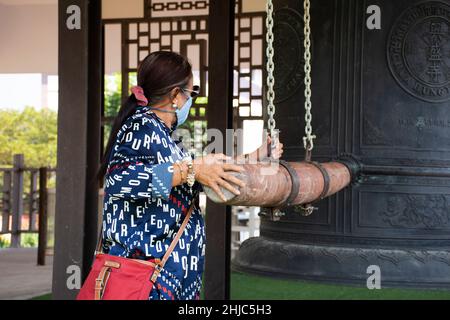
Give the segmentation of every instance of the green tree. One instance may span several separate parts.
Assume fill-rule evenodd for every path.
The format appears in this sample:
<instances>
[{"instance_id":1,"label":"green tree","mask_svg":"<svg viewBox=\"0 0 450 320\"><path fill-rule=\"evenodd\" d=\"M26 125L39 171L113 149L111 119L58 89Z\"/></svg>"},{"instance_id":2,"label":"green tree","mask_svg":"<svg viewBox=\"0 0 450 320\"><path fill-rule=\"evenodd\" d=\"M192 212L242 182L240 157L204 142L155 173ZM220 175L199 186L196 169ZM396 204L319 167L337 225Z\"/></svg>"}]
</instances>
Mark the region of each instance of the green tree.
<instances>
[{"instance_id":1,"label":"green tree","mask_svg":"<svg viewBox=\"0 0 450 320\"><path fill-rule=\"evenodd\" d=\"M111 130L114 117L116 116L121 106L121 73L115 73L105 77L104 102L104 116L106 120L104 127L104 146L106 146Z\"/></svg>"},{"instance_id":2,"label":"green tree","mask_svg":"<svg viewBox=\"0 0 450 320\"><path fill-rule=\"evenodd\" d=\"M13 157L14 154L24 154L25 158L25 163L27 167L56 166L57 130L57 112L47 109L37 110L32 107L26 107L23 111L13 110L0 110L0 163L3 167L12 165Z\"/></svg>"}]
</instances>

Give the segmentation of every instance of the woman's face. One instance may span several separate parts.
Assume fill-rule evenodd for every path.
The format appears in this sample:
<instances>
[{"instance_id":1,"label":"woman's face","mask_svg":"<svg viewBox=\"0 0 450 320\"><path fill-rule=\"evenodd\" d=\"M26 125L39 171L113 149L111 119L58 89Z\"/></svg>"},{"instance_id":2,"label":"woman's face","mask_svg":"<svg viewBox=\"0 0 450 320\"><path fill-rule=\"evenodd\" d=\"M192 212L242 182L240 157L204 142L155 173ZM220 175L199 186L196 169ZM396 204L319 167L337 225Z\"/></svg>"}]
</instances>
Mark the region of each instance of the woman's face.
<instances>
[{"instance_id":1,"label":"woman's face","mask_svg":"<svg viewBox=\"0 0 450 320\"><path fill-rule=\"evenodd\" d=\"M176 101L174 102L178 107L178 109L182 109L181 108L186 102L189 99L191 90L193 90L193 77L190 77L189 81L186 87L180 89L188 89L186 90L180 90L174 100Z\"/></svg>"}]
</instances>

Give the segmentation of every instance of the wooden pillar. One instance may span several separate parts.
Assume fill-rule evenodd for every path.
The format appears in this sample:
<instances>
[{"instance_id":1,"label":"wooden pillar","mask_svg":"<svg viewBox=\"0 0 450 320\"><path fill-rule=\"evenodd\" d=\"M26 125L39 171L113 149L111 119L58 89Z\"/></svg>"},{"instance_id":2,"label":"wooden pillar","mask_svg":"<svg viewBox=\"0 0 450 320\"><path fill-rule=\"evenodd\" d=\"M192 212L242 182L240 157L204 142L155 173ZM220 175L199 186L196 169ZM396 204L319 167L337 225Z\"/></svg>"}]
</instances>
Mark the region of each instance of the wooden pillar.
<instances>
[{"instance_id":1,"label":"wooden pillar","mask_svg":"<svg viewBox=\"0 0 450 320\"><path fill-rule=\"evenodd\" d=\"M95 173L98 167L100 156L100 124L102 76L103 76L102 53L101 1L87 0L60 0L58 4L59 8L59 88L57 177L55 230L55 238L53 278L53 299L73 299L78 294L76 277L81 278L78 283L82 283L89 271L93 255L98 226L98 184L95 178Z\"/></svg>"},{"instance_id":2,"label":"wooden pillar","mask_svg":"<svg viewBox=\"0 0 450 320\"><path fill-rule=\"evenodd\" d=\"M11 247L16 248L20 247L20 243L22 223L23 203L23 178L24 158L24 154L15 154L13 162L13 178L12 201L12 219L11 242Z\"/></svg>"},{"instance_id":3,"label":"wooden pillar","mask_svg":"<svg viewBox=\"0 0 450 320\"><path fill-rule=\"evenodd\" d=\"M35 227L36 221L36 206L37 184L37 179L38 171L36 170L30 170L30 180L29 201L28 205L29 211L29 231L33 231L37 229Z\"/></svg>"},{"instance_id":4,"label":"wooden pillar","mask_svg":"<svg viewBox=\"0 0 450 320\"><path fill-rule=\"evenodd\" d=\"M232 129L233 70L234 40L234 20L235 0L211 0L209 8L209 89L207 119L209 128L214 128L221 131L225 141L226 129ZM229 299L230 268L231 207L217 204L208 199L206 210L206 249L204 287L206 300ZM234 150L223 145L223 150Z\"/></svg>"},{"instance_id":5,"label":"wooden pillar","mask_svg":"<svg viewBox=\"0 0 450 320\"><path fill-rule=\"evenodd\" d=\"M11 205L12 199L11 200L12 180L12 172L10 171L4 171L3 174L3 178L2 201L2 205L3 203L2 210L2 233L8 233L10 224L9 225L10 218L10 214L12 203Z\"/></svg>"},{"instance_id":6,"label":"wooden pillar","mask_svg":"<svg viewBox=\"0 0 450 320\"><path fill-rule=\"evenodd\" d=\"M46 256L47 240L47 217L48 219L47 211L48 213L47 206L47 168L41 167L39 170L39 216L38 221L39 225L38 230L38 248L37 265L41 266L45 265Z\"/></svg>"}]
</instances>

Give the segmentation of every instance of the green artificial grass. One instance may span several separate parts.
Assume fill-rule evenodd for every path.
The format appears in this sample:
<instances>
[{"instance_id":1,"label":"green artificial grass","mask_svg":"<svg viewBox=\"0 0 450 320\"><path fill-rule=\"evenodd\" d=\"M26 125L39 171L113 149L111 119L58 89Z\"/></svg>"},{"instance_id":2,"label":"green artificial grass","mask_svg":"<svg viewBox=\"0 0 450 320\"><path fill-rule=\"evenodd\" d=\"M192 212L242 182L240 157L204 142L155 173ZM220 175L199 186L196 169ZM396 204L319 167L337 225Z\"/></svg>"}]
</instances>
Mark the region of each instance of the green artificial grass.
<instances>
[{"instance_id":1,"label":"green artificial grass","mask_svg":"<svg viewBox=\"0 0 450 320\"><path fill-rule=\"evenodd\" d=\"M318 284L320 283L294 280L283 280L234 272L231 276L231 299L236 300L246 299L253 300L265 299L274 300L450 300L450 290L429 290L407 289L382 288L378 290L370 290L366 288L340 285Z\"/></svg>"},{"instance_id":2,"label":"green artificial grass","mask_svg":"<svg viewBox=\"0 0 450 320\"><path fill-rule=\"evenodd\" d=\"M51 295L51 293L50 293L40 296L35 297L29 300L52 300Z\"/></svg>"},{"instance_id":3,"label":"green artificial grass","mask_svg":"<svg viewBox=\"0 0 450 320\"><path fill-rule=\"evenodd\" d=\"M313 282L293 280L285 280L275 279L263 276L250 275L236 272L232 272L231 277L231 291L230 295L232 300L330 300L450 300L450 290L430 290L383 288L379 290L370 290L366 288L340 285L321 284ZM51 294L45 295L33 298L32 300L51 300ZM202 288L201 299L204 299L204 293Z\"/></svg>"}]
</instances>

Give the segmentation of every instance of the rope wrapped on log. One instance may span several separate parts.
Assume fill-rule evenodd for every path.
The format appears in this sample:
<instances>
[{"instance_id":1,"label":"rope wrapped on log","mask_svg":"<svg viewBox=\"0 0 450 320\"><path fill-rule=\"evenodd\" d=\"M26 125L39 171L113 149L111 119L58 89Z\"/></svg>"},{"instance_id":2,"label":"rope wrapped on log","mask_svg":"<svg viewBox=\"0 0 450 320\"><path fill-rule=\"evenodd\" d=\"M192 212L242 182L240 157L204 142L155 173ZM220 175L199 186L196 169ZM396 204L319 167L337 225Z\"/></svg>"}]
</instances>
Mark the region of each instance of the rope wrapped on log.
<instances>
[{"instance_id":1,"label":"rope wrapped on log","mask_svg":"<svg viewBox=\"0 0 450 320\"><path fill-rule=\"evenodd\" d=\"M275 162L262 162L255 164L242 164L245 170L240 173L231 173L245 182L246 186L243 188L236 187L240 190L240 195L236 195L221 187L221 189L227 201L225 202L209 187L203 186L205 193L212 201L229 205L258 206L265 207L280 207L288 205L295 205L311 203L334 194L349 185L352 181L353 172L349 167L342 162L329 162L320 164L316 162L290 162L280 161L279 163Z\"/></svg>"}]
</instances>

